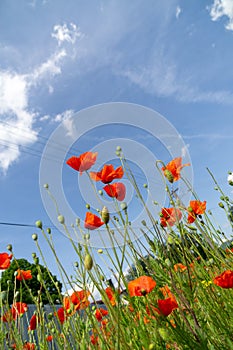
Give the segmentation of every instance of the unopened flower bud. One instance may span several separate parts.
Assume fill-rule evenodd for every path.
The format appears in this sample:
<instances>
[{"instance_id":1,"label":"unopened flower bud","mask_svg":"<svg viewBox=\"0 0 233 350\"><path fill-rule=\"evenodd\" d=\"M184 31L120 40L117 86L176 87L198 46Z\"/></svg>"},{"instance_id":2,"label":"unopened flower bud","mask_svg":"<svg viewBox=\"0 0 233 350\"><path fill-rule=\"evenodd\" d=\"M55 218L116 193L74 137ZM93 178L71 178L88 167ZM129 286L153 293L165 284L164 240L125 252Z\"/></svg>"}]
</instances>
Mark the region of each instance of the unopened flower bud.
<instances>
[{"instance_id":1,"label":"unopened flower bud","mask_svg":"<svg viewBox=\"0 0 233 350\"><path fill-rule=\"evenodd\" d=\"M46 184L44 184L44 188L47 189L49 188L49 186L46 182Z\"/></svg>"},{"instance_id":2,"label":"unopened flower bud","mask_svg":"<svg viewBox=\"0 0 233 350\"><path fill-rule=\"evenodd\" d=\"M8 251L12 252L12 245L10 244L7 245L7 250L10 250Z\"/></svg>"},{"instance_id":3,"label":"unopened flower bud","mask_svg":"<svg viewBox=\"0 0 233 350\"><path fill-rule=\"evenodd\" d=\"M104 206L101 212L101 217L103 222L107 225L109 221L109 212L107 207L105 206Z\"/></svg>"},{"instance_id":4,"label":"unopened flower bud","mask_svg":"<svg viewBox=\"0 0 233 350\"><path fill-rule=\"evenodd\" d=\"M66 223L65 222L65 219L63 215L59 215L58 217L58 221L62 224Z\"/></svg>"},{"instance_id":5,"label":"unopened flower bud","mask_svg":"<svg viewBox=\"0 0 233 350\"><path fill-rule=\"evenodd\" d=\"M90 207L90 204L86 204L86 207L89 211Z\"/></svg>"},{"instance_id":6,"label":"unopened flower bud","mask_svg":"<svg viewBox=\"0 0 233 350\"><path fill-rule=\"evenodd\" d=\"M99 195L103 196L101 195L103 195L103 191L101 190L98 191Z\"/></svg>"},{"instance_id":7,"label":"unopened flower bud","mask_svg":"<svg viewBox=\"0 0 233 350\"><path fill-rule=\"evenodd\" d=\"M36 227L40 228L41 230L42 228L42 221L41 220L37 220L35 223Z\"/></svg>"},{"instance_id":8,"label":"unopened flower bud","mask_svg":"<svg viewBox=\"0 0 233 350\"><path fill-rule=\"evenodd\" d=\"M173 183L174 179L174 177L171 172L167 169L164 170L164 175L168 180L170 183Z\"/></svg>"},{"instance_id":9,"label":"unopened flower bud","mask_svg":"<svg viewBox=\"0 0 233 350\"><path fill-rule=\"evenodd\" d=\"M123 149L119 146L117 146L116 149L117 152L121 152L122 150Z\"/></svg>"},{"instance_id":10,"label":"unopened flower bud","mask_svg":"<svg viewBox=\"0 0 233 350\"><path fill-rule=\"evenodd\" d=\"M32 239L35 241L37 241L38 237L38 235L36 234L32 234Z\"/></svg>"},{"instance_id":11,"label":"unopened flower bud","mask_svg":"<svg viewBox=\"0 0 233 350\"><path fill-rule=\"evenodd\" d=\"M221 202L218 203L218 204L220 208L224 208L224 204Z\"/></svg>"},{"instance_id":12,"label":"unopened flower bud","mask_svg":"<svg viewBox=\"0 0 233 350\"><path fill-rule=\"evenodd\" d=\"M103 253L103 250L102 249L98 249L98 253L101 254Z\"/></svg>"},{"instance_id":13,"label":"unopened flower bud","mask_svg":"<svg viewBox=\"0 0 233 350\"><path fill-rule=\"evenodd\" d=\"M144 188L148 188L148 186L146 183L144 184L143 185Z\"/></svg>"},{"instance_id":14,"label":"unopened flower bud","mask_svg":"<svg viewBox=\"0 0 233 350\"><path fill-rule=\"evenodd\" d=\"M41 284L42 280L42 276L39 274L37 274L37 279Z\"/></svg>"},{"instance_id":15,"label":"unopened flower bud","mask_svg":"<svg viewBox=\"0 0 233 350\"><path fill-rule=\"evenodd\" d=\"M127 203L126 202L122 202L120 205L122 210L127 210Z\"/></svg>"},{"instance_id":16,"label":"unopened flower bud","mask_svg":"<svg viewBox=\"0 0 233 350\"><path fill-rule=\"evenodd\" d=\"M233 186L233 173L232 173L230 174L229 175L227 179L229 184L229 185Z\"/></svg>"},{"instance_id":17,"label":"unopened flower bud","mask_svg":"<svg viewBox=\"0 0 233 350\"><path fill-rule=\"evenodd\" d=\"M47 233L50 234L51 234L51 228L47 228Z\"/></svg>"},{"instance_id":18,"label":"unopened flower bud","mask_svg":"<svg viewBox=\"0 0 233 350\"><path fill-rule=\"evenodd\" d=\"M174 240L172 236L170 235L168 235L167 239L167 243L171 245L174 243Z\"/></svg>"},{"instance_id":19,"label":"unopened flower bud","mask_svg":"<svg viewBox=\"0 0 233 350\"><path fill-rule=\"evenodd\" d=\"M87 270L91 270L93 266L93 260L90 254L87 254L84 259L84 266Z\"/></svg>"}]
</instances>

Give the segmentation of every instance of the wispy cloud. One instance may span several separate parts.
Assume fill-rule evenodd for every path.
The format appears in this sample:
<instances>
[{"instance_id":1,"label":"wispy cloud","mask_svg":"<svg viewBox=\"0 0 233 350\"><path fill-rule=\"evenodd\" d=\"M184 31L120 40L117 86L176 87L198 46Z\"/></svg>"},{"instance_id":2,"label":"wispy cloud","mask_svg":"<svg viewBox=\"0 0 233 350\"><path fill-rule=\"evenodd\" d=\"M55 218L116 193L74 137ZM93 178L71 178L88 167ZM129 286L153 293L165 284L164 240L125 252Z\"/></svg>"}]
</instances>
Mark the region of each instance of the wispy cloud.
<instances>
[{"instance_id":1,"label":"wispy cloud","mask_svg":"<svg viewBox=\"0 0 233 350\"><path fill-rule=\"evenodd\" d=\"M182 11L179 5L178 7L177 5L176 10L176 19L178 19L179 18Z\"/></svg>"},{"instance_id":2,"label":"wispy cloud","mask_svg":"<svg viewBox=\"0 0 233 350\"><path fill-rule=\"evenodd\" d=\"M228 18L228 20L226 24L225 23L225 28L228 30L233 30L233 4L232 0L214 0L214 1L213 5L208 8L210 12L211 19L214 21L220 20L219 19L223 16L229 17Z\"/></svg>"},{"instance_id":3,"label":"wispy cloud","mask_svg":"<svg viewBox=\"0 0 233 350\"><path fill-rule=\"evenodd\" d=\"M140 67L132 69L130 68L121 72L121 74L129 79L133 83L138 85L148 93L162 97L174 97L176 100L187 103L193 102L206 102L233 105L233 92L225 90L213 91L204 91L199 88L191 86L189 78L185 78L181 79L178 75L177 70L175 65L167 63L164 56L164 60L159 59L155 61L153 65L148 65L148 67Z\"/></svg>"},{"instance_id":4,"label":"wispy cloud","mask_svg":"<svg viewBox=\"0 0 233 350\"><path fill-rule=\"evenodd\" d=\"M215 140L228 139L233 139L233 135L217 134L195 134L193 135L182 135L183 138L186 139L190 140L195 139L207 139L215 141Z\"/></svg>"}]
</instances>

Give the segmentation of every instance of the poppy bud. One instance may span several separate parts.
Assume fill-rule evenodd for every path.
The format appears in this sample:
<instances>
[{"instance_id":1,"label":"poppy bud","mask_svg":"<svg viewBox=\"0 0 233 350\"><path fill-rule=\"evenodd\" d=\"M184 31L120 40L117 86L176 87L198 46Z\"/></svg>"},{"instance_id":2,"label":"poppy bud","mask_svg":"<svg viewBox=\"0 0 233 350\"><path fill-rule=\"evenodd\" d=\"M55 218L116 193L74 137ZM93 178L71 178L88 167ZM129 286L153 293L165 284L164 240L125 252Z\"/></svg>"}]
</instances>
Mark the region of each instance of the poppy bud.
<instances>
[{"instance_id":1,"label":"poppy bud","mask_svg":"<svg viewBox=\"0 0 233 350\"><path fill-rule=\"evenodd\" d=\"M144 188L148 188L148 186L146 183L144 184L143 185Z\"/></svg>"},{"instance_id":2,"label":"poppy bud","mask_svg":"<svg viewBox=\"0 0 233 350\"><path fill-rule=\"evenodd\" d=\"M122 202L121 205L120 205L122 210L126 210L127 208L127 203L126 202Z\"/></svg>"},{"instance_id":3,"label":"poppy bud","mask_svg":"<svg viewBox=\"0 0 233 350\"><path fill-rule=\"evenodd\" d=\"M49 228L47 228L47 233L50 234L51 234L51 229Z\"/></svg>"},{"instance_id":4,"label":"poppy bud","mask_svg":"<svg viewBox=\"0 0 233 350\"><path fill-rule=\"evenodd\" d=\"M103 191L101 190L98 191L99 195L103 196L101 195L103 195Z\"/></svg>"},{"instance_id":5,"label":"poppy bud","mask_svg":"<svg viewBox=\"0 0 233 350\"><path fill-rule=\"evenodd\" d=\"M84 235L84 239L87 240L91 239L90 238L90 234L88 233Z\"/></svg>"},{"instance_id":6,"label":"poppy bud","mask_svg":"<svg viewBox=\"0 0 233 350\"><path fill-rule=\"evenodd\" d=\"M35 241L37 241L38 237L37 234L32 234L32 239Z\"/></svg>"},{"instance_id":7,"label":"poppy bud","mask_svg":"<svg viewBox=\"0 0 233 350\"><path fill-rule=\"evenodd\" d=\"M40 282L42 282L42 276L39 274L37 274L37 278L38 282L42 283Z\"/></svg>"},{"instance_id":8,"label":"poppy bud","mask_svg":"<svg viewBox=\"0 0 233 350\"><path fill-rule=\"evenodd\" d=\"M43 221L39 220L35 222L36 227L37 227L41 229L42 229L42 222Z\"/></svg>"},{"instance_id":9,"label":"poppy bud","mask_svg":"<svg viewBox=\"0 0 233 350\"><path fill-rule=\"evenodd\" d=\"M80 263L76 262L75 261L74 266L78 268L79 264Z\"/></svg>"},{"instance_id":10,"label":"poppy bud","mask_svg":"<svg viewBox=\"0 0 233 350\"><path fill-rule=\"evenodd\" d=\"M109 221L109 212L107 207L105 206L104 206L101 212L101 217L103 222L107 225Z\"/></svg>"},{"instance_id":11,"label":"poppy bud","mask_svg":"<svg viewBox=\"0 0 233 350\"><path fill-rule=\"evenodd\" d=\"M164 170L164 175L168 180L171 184L172 182L173 184L174 178L171 172L167 169Z\"/></svg>"},{"instance_id":12,"label":"poppy bud","mask_svg":"<svg viewBox=\"0 0 233 350\"><path fill-rule=\"evenodd\" d=\"M228 181L229 185L233 186L233 173L230 173L228 177Z\"/></svg>"},{"instance_id":13,"label":"poppy bud","mask_svg":"<svg viewBox=\"0 0 233 350\"><path fill-rule=\"evenodd\" d=\"M58 221L62 224L66 223L65 222L65 219L63 215L59 215L58 217Z\"/></svg>"},{"instance_id":14,"label":"poppy bud","mask_svg":"<svg viewBox=\"0 0 233 350\"><path fill-rule=\"evenodd\" d=\"M167 243L171 245L174 243L174 240L172 236L170 235L168 235L167 239Z\"/></svg>"},{"instance_id":15,"label":"poppy bud","mask_svg":"<svg viewBox=\"0 0 233 350\"><path fill-rule=\"evenodd\" d=\"M224 208L224 204L221 202L218 203L218 204L220 208Z\"/></svg>"},{"instance_id":16,"label":"poppy bud","mask_svg":"<svg viewBox=\"0 0 233 350\"><path fill-rule=\"evenodd\" d=\"M85 267L88 271L92 269L93 265L93 260L90 254L87 254L84 259L84 265Z\"/></svg>"},{"instance_id":17,"label":"poppy bud","mask_svg":"<svg viewBox=\"0 0 233 350\"><path fill-rule=\"evenodd\" d=\"M103 253L103 250L102 249L98 249L98 253L101 254Z\"/></svg>"},{"instance_id":18,"label":"poppy bud","mask_svg":"<svg viewBox=\"0 0 233 350\"><path fill-rule=\"evenodd\" d=\"M86 207L89 211L90 207L90 204L86 204Z\"/></svg>"},{"instance_id":19,"label":"poppy bud","mask_svg":"<svg viewBox=\"0 0 233 350\"><path fill-rule=\"evenodd\" d=\"M44 188L47 189L49 188L49 186L46 182L46 184L44 184Z\"/></svg>"},{"instance_id":20,"label":"poppy bud","mask_svg":"<svg viewBox=\"0 0 233 350\"><path fill-rule=\"evenodd\" d=\"M117 152L121 152L122 150L123 149L119 146L117 146L116 149Z\"/></svg>"},{"instance_id":21,"label":"poppy bud","mask_svg":"<svg viewBox=\"0 0 233 350\"><path fill-rule=\"evenodd\" d=\"M143 226L147 226L146 222L147 221L143 220L141 222Z\"/></svg>"},{"instance_id":22,"label":"poppy bud","mask_svg":"<svg viewBox=\"0 0 233 350\"><path fill-rule=\"evenodd\" d=\"M7 245L7 250L12 251L12 245L10 244Z\"/></svg>"}]
</instances>

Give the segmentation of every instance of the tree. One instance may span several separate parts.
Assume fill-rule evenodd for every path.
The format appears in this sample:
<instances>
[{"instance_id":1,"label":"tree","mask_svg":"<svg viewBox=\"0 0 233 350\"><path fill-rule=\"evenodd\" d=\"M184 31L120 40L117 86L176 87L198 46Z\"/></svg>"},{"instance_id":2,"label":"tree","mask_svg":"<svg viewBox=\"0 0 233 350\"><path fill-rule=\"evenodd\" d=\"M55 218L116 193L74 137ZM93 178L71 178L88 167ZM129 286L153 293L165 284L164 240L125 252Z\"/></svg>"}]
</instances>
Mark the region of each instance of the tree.
<instances>
[{"instance_id":1,"label":"tree","mask_svg":"<svg viewBox=\"0 0 233 350\"><path fill-rule=\"evenodd\" d=\"M38 292L39 290L40 300L44 304L53 303L55 304L60 302L61 291L62 287L62 283L58 281L56 276L52 275L45 267L39 264L34 264L29 262L25 259L16 259L11 262L10 267L2 273L1 281L1 291L8 291L8 300L9 304L12 304L14 296L14 290L16 286L16 291L19 291L19 295L22 301L28 304L34 304L33 296L38 298ZM31 270L32 278L25 281L20 281L15 278L15 273L18 269L25 270L23 271ZM28 287L31 291L31 294L28 289ZM50 274L53 278L51 280Z\"/></svg>"}]
</instances>

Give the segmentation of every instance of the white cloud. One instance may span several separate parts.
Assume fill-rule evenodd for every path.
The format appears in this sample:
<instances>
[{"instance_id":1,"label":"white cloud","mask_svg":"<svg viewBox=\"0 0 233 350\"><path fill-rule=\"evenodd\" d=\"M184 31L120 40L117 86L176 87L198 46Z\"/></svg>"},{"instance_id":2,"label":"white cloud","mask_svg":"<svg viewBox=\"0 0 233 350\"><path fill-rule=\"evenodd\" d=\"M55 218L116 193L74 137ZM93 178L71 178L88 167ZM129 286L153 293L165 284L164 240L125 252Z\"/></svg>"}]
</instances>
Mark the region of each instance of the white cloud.
<instances>
[{"instance_id":1,"label":"white cloud","mask_svg":"<svg viewBox=\"0 0 233 350\"><path fill-rule=\"evenodd\" d=\"M181 10L180 6L177 6L176 9L176 16L175 14L176 18L177 19L178 19L180 15L182 10Z\"/></svg>"},{"instance_id":2,"label":"white cloud","mask_svg":"<svg viewBox=\"0 0 233 350\"><path fill-rule=\"evenodd\" d=\"M225 90L213 91L201 91L197 86L195 87L191 86L189 78L185 79L185 76L182 80L177 73L176 66L166 62L166 58L156 57L154 60L155 63L146 67L140 67L136 69L128 69L120 73L129 79L133 83L138 85L148 93L162 97L168 97L172 96L179 101L187 103L188 102L206 102L231 105L233 102L233 94L229 91Z\"/></svg>"},{"instance_id":3,"label":"white cloud","mask_svg":"<svg viewBox=\"0 0 233 350\"><path fill-rule=\"evenodd\" d=\"M53 38L55 38L58 42L59 47L62 43L67 42L73 44L75 43L78 38L80 38L79 39L83 37L83 33L81 32L79 27L75 26L77 25L71 22L68 26L66 23L62 25L55 25L53 29L54 29L54 32L51 34Z\"/></svg>"},{"instance_id":4,"label":"white cloud","mask_svg":"<svg viewBox=\"0 0 233 350\"><path fill-rule=\"evenodd\" d=\"M39 65L32 71L25 74L19 74L10 70L4 71L0 71L0 168L5 174L11 164L18 160L21 153L21 147L30 147L37 141L37 131L33 130L37 115L29 107L29 100L32 88L44 81L47 83L49 93L53 94L53 88L49 82L53 77L62 73L62 67L64 60L68 55L66 50L61 47L47 59ZM52 36L56 38L60 47L63 42L74 44L78 38L83 36L76 24L70 23L69 27L65 24L62 26L56 25ZM74 111L68 111L56 116L55 121L61 121L69 117ZM72 126L68 119L64 124L67 129L68 134L72 135ZM49 115L44 115L38 119L44 121L49 119Z\"/></svg>"},{"instance_id":5,"label":"white cloud","mask_svg":"<svg viewBox=\"0 0 233 350\"><path fill-rule=\"evenodd\" d=\"M18 159L20 152L20 146L28 146L34 143L37 139L37 134L33 129L33 124L35 115L28 107L28 87L26 77L23 75L19 75L14 73L3 71L5 72L0 71L0 142L1 146L0 153L0 167L5 173L11 164Z\"/></svg>"},{"instance_id":6,"label":"white cloud","mask_svg":"<svg viewBox=\"0 0 233 350\"><path fill-rule=\"evenodd\" d=\"M61 62L67 55L66 51L64 49L59 51L54 54L45 62L35 69L33 73L29 75L30 80L32 85L33 84L37 84L39 80L45 78L47 81L49 77L53 77L56 75L61 74ZM50 85L50 91L52 87Z\"/></svg>"},{"instance_id":7,"label":"white cloud","mask_svg":"<svg viewBox=\"0 0 233 350\"><path fill-rule=\"evenodd\" d=\"M211 19L214 21L216 21L223 16L224 16L228 17L228 21L225 27L228 30L233 30L233 1L231 0L214 0L214 1L213 5L209 8L210 12Z\"/></svg>"}]
</instances>

